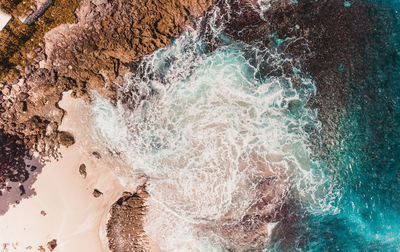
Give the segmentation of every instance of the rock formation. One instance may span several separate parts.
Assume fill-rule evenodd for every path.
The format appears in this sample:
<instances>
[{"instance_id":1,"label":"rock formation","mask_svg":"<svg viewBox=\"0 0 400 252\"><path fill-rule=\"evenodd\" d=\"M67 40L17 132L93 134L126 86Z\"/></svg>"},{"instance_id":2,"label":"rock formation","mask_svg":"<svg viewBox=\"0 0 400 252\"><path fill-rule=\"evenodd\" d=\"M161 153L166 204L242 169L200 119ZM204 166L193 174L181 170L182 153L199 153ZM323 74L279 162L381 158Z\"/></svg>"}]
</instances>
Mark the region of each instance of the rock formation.
<instances>
[{"instance_id":1,"label":"rock formation","mask_svg":"<svg viewBox=\"0 0 400 252\"><path fill-rule=\"evenodd\" d=\"M120 198L117 202L112 205L110 212L111 216L107 224L107 236L109 240L109 249L116 252L123 251L136 251L140 252L149 251L145 248L149 246L149 238L144 234L143 227L143 223L142 219L146 212L145 202L148 197L144 187L139 187L136 193L124 193L124 196Z\"/></svg>"},{"instance_id":2,"label":"rock formation","mask_svg":"<svg viewBox=\"0 0 400 252\"><path fill-rule=\"evenodd\" d=\"M6 180L21 182L26 181L28 174L23 158L31 147L45 157L57 157L57 150L60 143L67 146L73 144L73 136L57 131L65 112L57 106L63 92L71 90L73 95L90 102L90 91L96 91L115 102L118 88L122 83L122 75L134 70L138 59L170 43L171 38L178 36L191 19L202 14L213 4L213 0L148 0L57 0L28 25L18 20L20 15L32 13L40 9L40 4L26 4L26 0L0 1L0 8L13 15L13 19L0 33L0 136L2 143L6 143L1 150L0 191L4 189ZM295 59L316 82L318 90L317 96L308 105L320 108L320 119L335 128L335 110L346 105L350 90L348 85L354 81L359 80L374 69L371 63L376 56L364 53L374 45L385 47L385 35L390 32L381 30L379 24L383 22L376 13L373 3L354 1L350 7L343 5L343 1L335 0L312 1L308 0L299 0L297 4L290 4L286 1L273 2L272 7L263 13L263 19L254 9L258 1L243 0L232 3L232 9L241 8L241 12L234 12L225 27L226 34L236 39L249 42L264 35L265 46L274 45ZM141 218L145 212L144 202L148 196L143 189L134 194L127 194L113 205L107 231L111 249L115 251L139 251L148 240L143 234ZM246 219L238 226L227 226L219 231L225 236L231 236L230 229L246 233ZM257 228L263 229L266 218L275 219L268 214L259 216L250 211L248 215L255 220ZM260 186L268 190L269 184L265 180ZM261 202L255 207L263 209L267 206ZM210 43L209 51L216 48ZM12 146L13 155L8 146Z\"/></svg>"},{"instance_id":3,"label":"rock formation","mask_svg":"<svg viewBox=\"0 0 400 252\"><path fill-rule=\"evenodd\" d=\"M44 156L56 156L60 138L57 129L61 122L64 113L57 105L62 93L68 90L73 90L73 95L89 101L89 90L94 90L115 101L118 87L124 73L129 72L139 58L154 51L158 48L169 44L172 37L177 36L193 17L200 15L212 4L212 0L168 1L143 1L115 0L111 1L99 0L65 1L57 0L31 25L25 25L15 17L0 34L0 37L7 38L0 45L0 60L2 64L1 75L3 80L0 85L0 126L6 133L17 135L30 147L40 152ZM8 5L2 2L2 6L8 10L18 7L18 0Z\"/></svg>"},{"instance_id":4,"label":"rock formation","mask_svg":"<svg viewBox=\"0 0 400 252\"><path fill-rule=\"evenodd\" d=\"M131 70L139 58L157 49L170 43L171 38L178 36L186 24L190 23L192 18L199 16L212 4L212 0L178 0L174 1L154 0L150 1L130 0L38 0L32 1L10 0L0 0L0 9L13 16L9 23L0 32L0 138L2 145L0 152L0 193L8 188L7 182L22 183L28 179L31 167L27 167L23 159L29 155L29 150L38 152L44 162L52 157L57 158L59 145L71 146L74 142L73 136L67 132L57 131L65 113L58 105L64 91L72 90L74 96L90 101L89 92L94 90L115 101L119 82L123 74Z\"/></svg>"}]
</instances>

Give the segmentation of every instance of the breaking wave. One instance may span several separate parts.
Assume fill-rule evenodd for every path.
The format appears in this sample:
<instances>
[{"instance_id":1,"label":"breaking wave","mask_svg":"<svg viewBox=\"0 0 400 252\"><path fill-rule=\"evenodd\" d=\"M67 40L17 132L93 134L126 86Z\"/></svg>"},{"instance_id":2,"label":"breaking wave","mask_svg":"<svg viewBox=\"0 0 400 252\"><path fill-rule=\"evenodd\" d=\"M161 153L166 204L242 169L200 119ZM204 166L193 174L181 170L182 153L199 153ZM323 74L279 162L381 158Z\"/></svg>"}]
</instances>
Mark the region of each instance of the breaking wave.
<instances>
[{"instance_id":1,"label":"breaking wave","mask_svg":"<svg viewBox=\"0 0 400 252\"><path fill-rule=\"evenodd\" d=\"M266 247L276 226L286 218L288 205L298 205L310 212L334 212L333 198L339 194L329 182L331 178L323 163L312 150L311 137L316 137L321 125L317 116L317 110L307 106L308 99L317 92L313 81L276 46L262 47L256 42L249 44L233 41L216 24L217 13L207 22L208 26L205 30L221 42L214 50L207 50L208 41L202 29L187 28L170 46L158 50L151 55L144 57L135 72L125 76L125 83L120 92L120 99L116 107L112 105L98 95L92 106L94 125L100 138L115 151L121 154L130 165L129 171L118 171L125 181L140 179L146 181L146 189L150 195L148 213L145 218L145 230L148 236L167 251L222 251L228 249L241 251ZM271 69L281 69L281 75L270 75L264 71L266 65ZM283 65L291 67L290 71L284 70Z\"/></svg>"}]
</instances>

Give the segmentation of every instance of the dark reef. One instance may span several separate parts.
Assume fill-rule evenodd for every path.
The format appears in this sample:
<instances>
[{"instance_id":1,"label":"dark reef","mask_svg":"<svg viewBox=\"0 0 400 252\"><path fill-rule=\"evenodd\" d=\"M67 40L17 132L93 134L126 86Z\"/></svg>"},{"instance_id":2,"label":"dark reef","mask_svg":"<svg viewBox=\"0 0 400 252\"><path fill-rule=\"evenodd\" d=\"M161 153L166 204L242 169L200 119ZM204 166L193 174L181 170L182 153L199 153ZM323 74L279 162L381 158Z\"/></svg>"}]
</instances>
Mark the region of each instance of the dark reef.
<instances>
[{"instance_id":1,"label":"dark reef","mask_svg":"<svg viewBox=\"0 0 400 252\"><path fill-rule=\"evenodd\" d=\"M308 106L318 109L318 115L322 125L322 131L312 132L311 139L315 152L326 164L333 174L334 182L347 191L343 198L343 212L347 213L345 207L354 201L353 192L365 202L381 206L383 211L389 210L397 214L400 201L394 198L399 187L398 150L400 136L399 125L399 79L400 59L399 47L400 35L399 17L394 7L389 5L390 1L367 1L355 0L348 4L339 0L300 0L295 3L281 1L272 4L272 8L264 12L262 17L254 9L255 1L233 1L232 7L236 10L231 12L231 18L225 26L225 33L234 40L249 43L256 43L261 47L273 48L287 55L292 59L289 65L276 69L266 66L260 77L271 76L292 75L291 66L300 67L304 75L312 78L317 88L317 94L309 100ZM314 216L296 216L296 209L292 209L290 216L300 221L293 222L287 221L281 222L276 229L275 244L279 250L292 250L296 248L310 249L310 240L320 244L320 248L337 248L339 243L352 248L364 248L377 245L380 241L363 242L362 231L345 222L349 220L326 216L321 220ZM369 207L364 214L365 221L380 225L379 221L383 213L377 208ZM222 42L210 37L208 50L214 50ZM343 229L343 234L352 236L351 242L336 231ZM315 224L307 227L307 219ZM347 168L353 163L353 171ZM323 237L332 237L325 241ZM293 235L293 230L300 231ZM393 248L389 243L386 248ZM226 9L225 16L230 12ZM226 17L221 15L222 20Z\"/></svg>"},{"instance_id":2,"label":"dark reef","mask_svg":"<svg viewBox=\"0 0 400 252\"><path fill-rule=\"evenodd\" d=\"M295 3L290 3L286 1L279 1L272 3L272 7L261 15L253 8L258 5L253 1L246 0L236 1L232 0L230 5L234 11L224 10L224 4L219 4L222 10L221 21L225 21L225 33L234 40L249 43L256 43L262 47L272 47L291 57L290 64L283 65L278 68L267 65L261 67L261 77L278 76L285 74L293 75L292 66L302 69L304 74L312 78L316 84L317 90L316 96L310 99L308 105L318 109L318 114L323 126L323 132L318 132L318 138L323 137L323 141L316 140L313 145L329 149L319 155L325 155L337 146L339 139L337 134L342 117L342 113L350 110L359 103L364 103L354 93L363 90L366 100L372 100L380 95L378 87L394 75L399 61L395 42L390 38L394 34L399 34L400 30L394 9L378 1L373 2L360 0L352 1L350 6L344 4L343 0L300 0ZM211 51L223 42L211 37L207 48Z\"/></svg>"}]
</instances>

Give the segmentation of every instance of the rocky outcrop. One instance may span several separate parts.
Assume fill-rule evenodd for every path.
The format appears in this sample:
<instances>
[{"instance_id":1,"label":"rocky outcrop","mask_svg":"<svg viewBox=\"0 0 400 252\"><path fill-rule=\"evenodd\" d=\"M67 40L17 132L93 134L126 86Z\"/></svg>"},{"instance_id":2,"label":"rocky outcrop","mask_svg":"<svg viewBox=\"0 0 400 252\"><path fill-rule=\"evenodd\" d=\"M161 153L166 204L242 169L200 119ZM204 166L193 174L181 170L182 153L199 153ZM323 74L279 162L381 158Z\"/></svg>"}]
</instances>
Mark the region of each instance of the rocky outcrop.
<instances>
[{"instance_id":1,"label":"rocky outcrop","mask_svg":"<svg viewBox=\"0 0 400 252\"><path fill-rule=\"evenodd\" d=\"M148 237L144 234L142 217L143 218L146 212L145 202L149 195L147 193L144 187L139 187L136 193L130 193L126 192L117 202L112 205L110 212L111 216L107 224L107 235L109 242L109 247L111 251L119 252L120 251L136 251L140 252L149 251L148 246L149 242Z\"/></svg>"},{"instance_id":2,"label":"rocky outcrop","mask_svg":"<svg viewBox=\"0 0 400 252\"><path fill-rule=\"evenodd\" d=\"M131 70L139 58L152 52L158 48L169 44L172 37L177 36L192 18L200 15L212 4L213 0L142 1L120 0L93 0L71 1L57 0L31 25L22 24L16 17L0 34L0 38L4 38L0 44L0 58L1 64L0 75L3 80L0 84L0 128L9 134L17 135L30 147L35 149L44 157L56 157L60 138L58 129L65 112L57 106L62 93L68 90L73 90L72 95L90 101L89 92L94 90L115 101L118 86L121 82L123 74ZM17 8L21 3L13 0L14 6L2 4L3 8ZM48 31L49 27L54 29Z\"/></svg>"},{"instance_id":3,"label":"rocky outcrop","mask_svg":"<svg viewBox=\"0 0 400 252\"><path fill-rule=\"evenodd\" d=\"M198 16L210 6L211 1L130 1L126 0L112 1L83 1L81 8L77 13L79 18L77 23L73 25L63 26L47 34L45 38L47 60L46 65L57 72L61 76L67 79L74 80L73 90L75 95L88 99L87 90L93 89L112 99L116 99L116 87L113 81L118 81L122 75L130 70L135 61L159 48L169 44L171 38L178 35L193 16Z\"/></svg>"},{"instance_id":4,"label":"rocky outcrop","mask_svg":"<svg viewBox=\"0 0 400 252\"><path fill-rule=\"evenodd\" d=\"M169 44L172 37L177 36L192 18L199 16L212 4L213 0L178 0L174 1L154 0L145 1L137 0L42 0L31 1L9 0L0 0L0 9L14 16L4 29L0 31L0 138L2 145L0 149L0 197L4 191L11 195L9 182L19 185L27 181L33 168L25 163L24 158L31 150L38 152L44 162L53 157L58 158L58 149L61 144L68 147L75 142L73 136L67 132L57 131L65 113L58 105L64 91L72 90L74 96L90 101L89 92L94 89L115 102L118 86L123 74L131 70L139 58L154 51L158 48ZM9 205L17 202L23 196L6 200L3 195L0 214L7 210ZM31 194L31 188L26 186L19 188L26 198ZM27 22L21 22L20 17L30 15ZM80 169L81 174L86 177L86 171Z\"/></svg>"},{"instance_id":5,"label":"rocky outcrop","mask_svg":"<svg viewBox=\"0 0 400 252\"><path fill-rule=\"evenodd\" d=\"M97 198L103 195L103 193L97 189L94 189L92 195L96 198Z\"/></svg>"},{"instance_id":6,"label":"rocky outcrop","mask_svg":"<svg viewBox=\"0 0 400 252\"><path fill-rule=\"evenodd\" d=\"M58 140L60 143L61 144L67 147L68 147L74 144L75 142L75 140L72 134L68 132L62 131L61 130L58 134Z\"/></svg>"},{"instance_id":7,"label":"rocky outcrop","mask_svg":"<svg viewBox=\"0 0 400 252\"><path fill-rule=\"evenodd\" d=\"M85 164L81 164L79 167L79 171L78 169L80 175L84 178L88 177L87 176L87 171L86 166Z\"/></svg>"}]
</instances>

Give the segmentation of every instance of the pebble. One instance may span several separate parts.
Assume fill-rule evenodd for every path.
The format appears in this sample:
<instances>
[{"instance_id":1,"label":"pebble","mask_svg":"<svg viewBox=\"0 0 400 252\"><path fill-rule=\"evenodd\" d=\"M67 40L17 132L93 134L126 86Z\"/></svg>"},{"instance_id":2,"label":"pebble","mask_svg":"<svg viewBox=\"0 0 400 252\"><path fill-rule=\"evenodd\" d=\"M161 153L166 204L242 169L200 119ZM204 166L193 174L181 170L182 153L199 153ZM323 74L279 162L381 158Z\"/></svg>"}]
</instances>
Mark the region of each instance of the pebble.
<instances>
[{"instance_id":1,"label":"pebble","mask_svg":"<svg viewBox=\"0 0 400 252\"><path fill-rule=\"evenodd\" d=\"M92 155L98 159L102 158L101 157L101 154L98 152L94 151L93 153L92 151Z\"/></svg>"},{"instance_id":2,"label":"pebble","mask_svg":"<svg viewBox=\"0 0 400 252\"><path fill-rule=\"evenodd\" d=\"M97 189L94 189L93 194L94 197L97 198L101 196L102 194L103 196L103 193Z\"/></svg>"},{"instance_id":3,"label":"pebble","mask_svg":"<svg viewBox=\"0 0 400 252\"><path fill-rule=\"evenodd\" d=\"M51 240L51 241L47 243L47 245L50 251L53 251L57 246L57 241L58 240L55 239Z\"/></svg>"},{"instance_id":4,"label":"pebble","mask_svg":"<svg viewBox=\"0 0 400 252\"><path fill-rule=\"evenodd\" d=\"M85 164L81 164L79 168L79 172L85 179L87 175L86 166Z\"/></svg>"}]
</instances>

